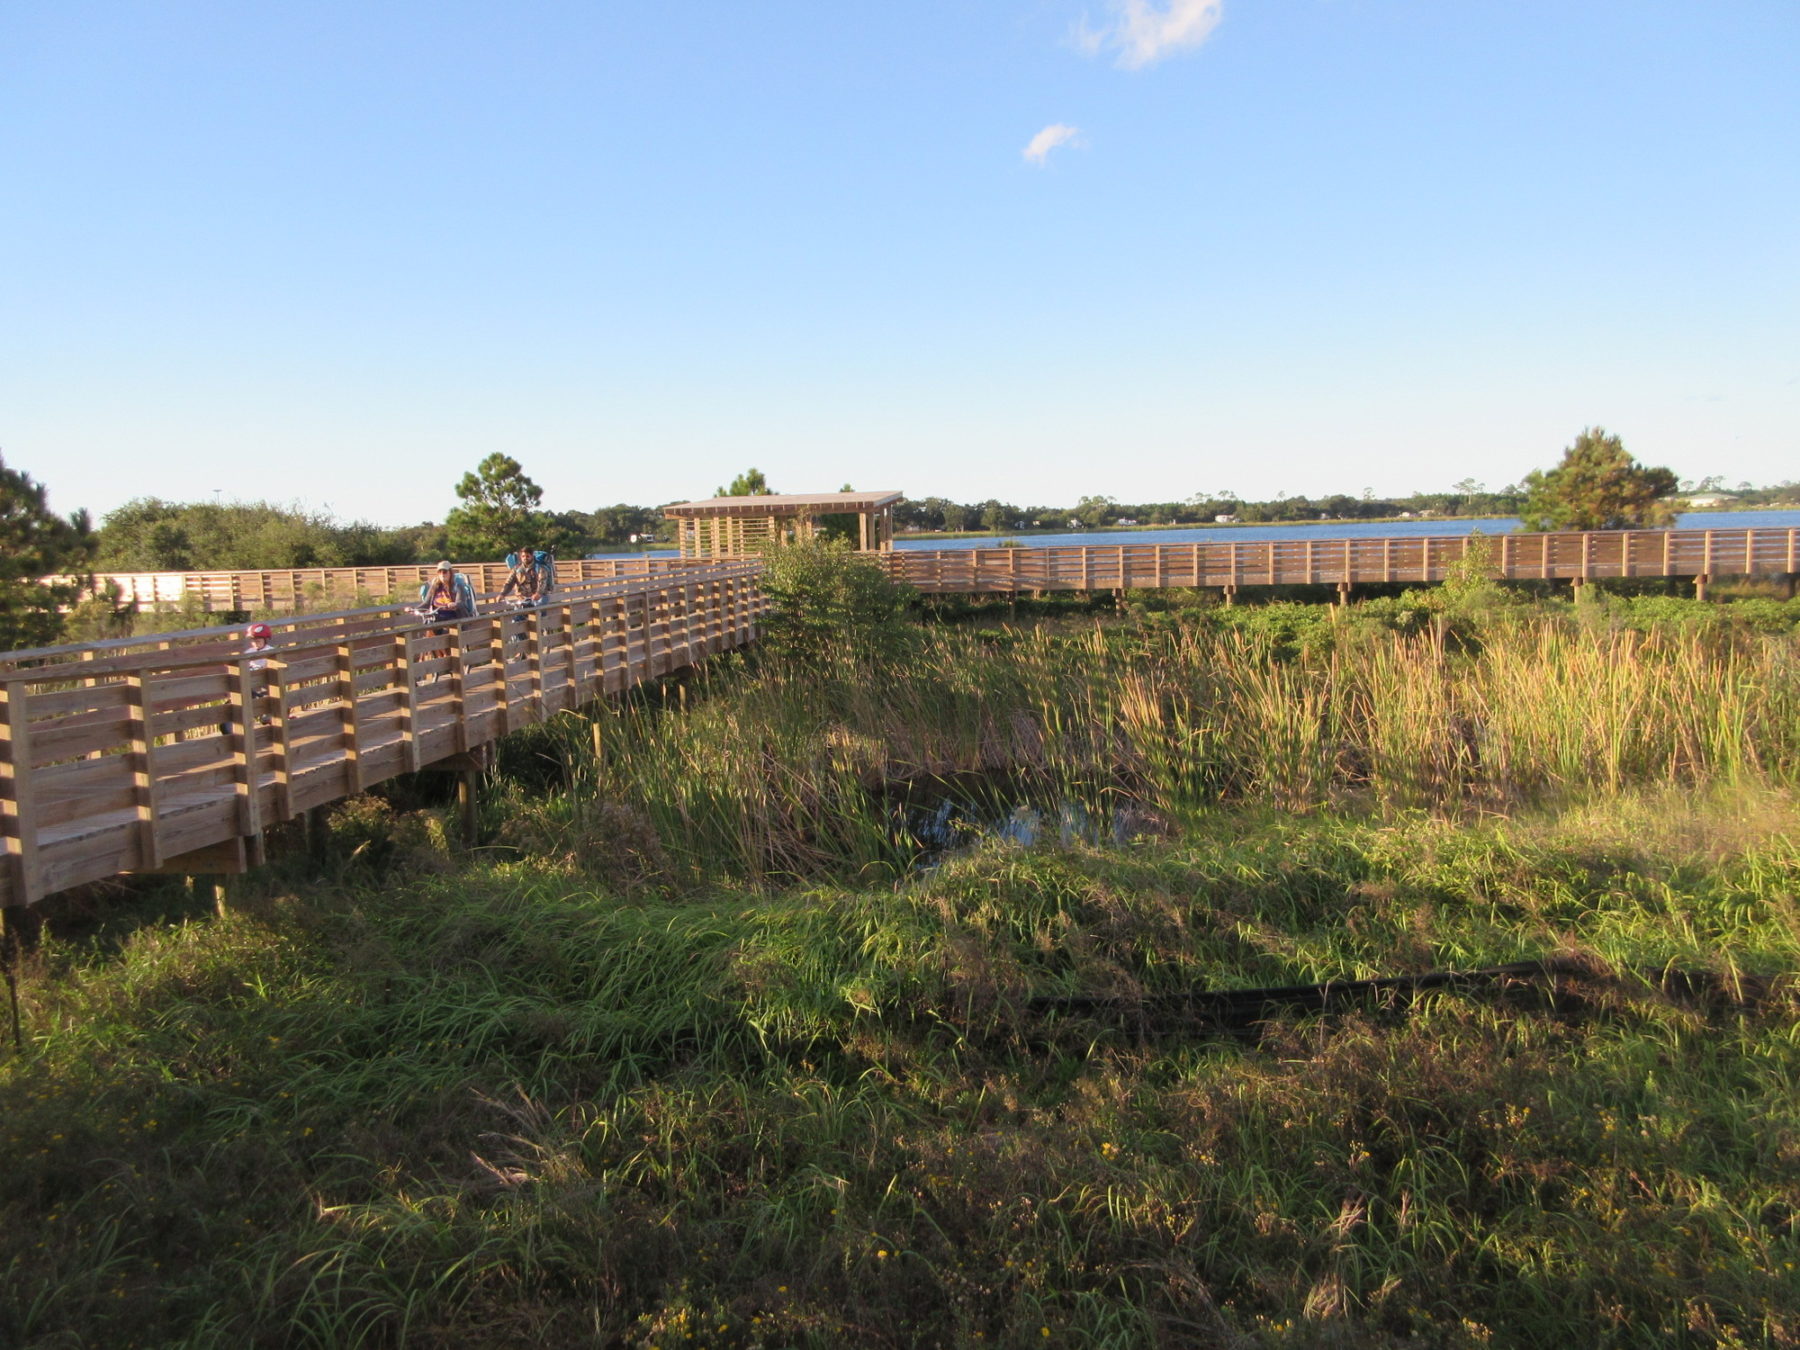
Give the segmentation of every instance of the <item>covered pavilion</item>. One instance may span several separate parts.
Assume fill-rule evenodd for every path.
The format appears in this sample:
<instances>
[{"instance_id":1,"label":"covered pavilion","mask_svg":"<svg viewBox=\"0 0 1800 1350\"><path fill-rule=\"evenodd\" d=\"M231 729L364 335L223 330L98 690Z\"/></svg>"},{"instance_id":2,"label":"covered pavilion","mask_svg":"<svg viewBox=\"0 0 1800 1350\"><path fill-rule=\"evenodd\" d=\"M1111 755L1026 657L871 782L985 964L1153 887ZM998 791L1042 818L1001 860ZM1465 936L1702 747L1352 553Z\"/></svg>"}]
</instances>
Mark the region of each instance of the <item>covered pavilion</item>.
<instances>
[{"instance_id":1,"label":"covered pavilion","mask_svg":"<svg viewBox=\"0 0 1800 1350\"><path fill-rule=\"evenodd\" d=\"M713 497L664 506L664 516L677 522L680 554L683 558L736 556L754 553L765 541L816 538L823 517L853 515L857 517L857 546L864 551L890 551L893 545L895 504L904 498L899 491L845 492L816 494L769 494Z\"/></svg>"}]
</instances>

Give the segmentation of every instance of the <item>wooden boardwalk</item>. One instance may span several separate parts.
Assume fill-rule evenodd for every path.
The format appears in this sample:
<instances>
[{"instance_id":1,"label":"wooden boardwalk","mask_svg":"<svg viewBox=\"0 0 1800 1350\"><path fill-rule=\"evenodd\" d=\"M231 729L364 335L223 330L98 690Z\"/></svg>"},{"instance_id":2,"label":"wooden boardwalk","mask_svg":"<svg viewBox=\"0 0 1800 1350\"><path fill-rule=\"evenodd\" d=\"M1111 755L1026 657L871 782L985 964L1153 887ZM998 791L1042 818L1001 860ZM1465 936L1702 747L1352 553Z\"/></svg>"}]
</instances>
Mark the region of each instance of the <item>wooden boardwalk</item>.
<instances>
[{"instance_id":1,"label":"wooden boardwalk","mask_svg":"<svg viewBox=\"0 0 1800 1350\"><path fill-rule=\"evenodd\" d=\"M1506 580L1589 580L1626 577L1679 577L1704 582L1724 575L1793 575L1800 572L1800 528L1757 528L1738 530L1689 530L1277 540L1273 541L942 550L900 550L875 556L891 576L926 593L1019 593L1205 586L1229 591L1264 586L1442 582L1451 573L1477 538L1488 551L1492 575Z\"/></svg>"},{"instance_id":2,"label":"wooden boardwalk","mask_svg":"<svg viewBox=\"0 0 1800 1350\"><path fill-rule=\"evenodd\" d=\"M1170 544L1114 544L1045 548L899 550L870 553L893 576L929 593L982 593L1210 586L1230 590L1270 585L1439 582L1461 560L1473 536L1445 535ZM1787 528L1482 535L1501 578L1585 580L1612 577L1687 577L1800 573L1800 530ZM357 568L100 574L96 580L114 585L125 604L142 608L192 607L207 612L293 611L411 597L432 573L426 565ZM635 557L558 562L564 584L619 578L672 575L696 565L694 559ZM503 564L458 564L479 591L498 591L509 573Z\"/></svg>"},{"instance_id":3,"label":"wooden boardwalk","mask_svg":"<svg viewBox=\"0 0 1800 1350\"><path fill-rule=\"evenodd\" d=\"M284 623L265 666L242 654L241 639L163 637L0 658L0 906L29 904L62 889L129 871L233 871L256 857L265 828L408 771L471 764L471 754L513 730L747 644L755 638L763 602L753 562L689 565L675 574L590 582L567 588L548 605L427 627L409 612L388 608Z\"/></svg>"},{"instance_id":4,"label":"wooden boardwalk","mask_svg":"<svg viewBox=\"0 0 1800 1350\"><path fill-rule=\"evenodd\" d=\"M256 857L265 828L404 772L434 767L467 769L476 753L510 731L753 641L764 603L757 560L637 559L562 564L566 585L547 606L429 627L400 604L276 619L273 653L262 668L243 656L239 634L215 628L0 655L0 906L22 906L71 886L134 870L231 871ZM867 553L893 576L927 593L1019 593L1140 588L1311 585L1442 582L1474 543L1469 535ZM1800 574L1800 528L1487 536L1489 572L1508 580L1686 577L1703 587L1714 576ZM413 597L428 568L138 575L127 592L147 604L195 603L215 611L317 607L321 598L373 593ZM505 568L465 569L488 592L504 582Z\"/></svg>"},{"instance_id":5,"label":"wooden boardwalk","mask_svg":"<svg viewBox=\"0 0 1800 1350\"><path fill-rule=\"evenodd\" d=\"M433 565L223 571L97 573L96 583L114 588L122 606L140 609L193 607L205 612L293 611L372 603L391 597L406 600L433 577ZM660 575L693 566L693 559L633 557L558 561L556 574L561 585L634 576ZM456 564L479 593L499 592L511 572L503 563Z\"/></svg>"}]
</instances>

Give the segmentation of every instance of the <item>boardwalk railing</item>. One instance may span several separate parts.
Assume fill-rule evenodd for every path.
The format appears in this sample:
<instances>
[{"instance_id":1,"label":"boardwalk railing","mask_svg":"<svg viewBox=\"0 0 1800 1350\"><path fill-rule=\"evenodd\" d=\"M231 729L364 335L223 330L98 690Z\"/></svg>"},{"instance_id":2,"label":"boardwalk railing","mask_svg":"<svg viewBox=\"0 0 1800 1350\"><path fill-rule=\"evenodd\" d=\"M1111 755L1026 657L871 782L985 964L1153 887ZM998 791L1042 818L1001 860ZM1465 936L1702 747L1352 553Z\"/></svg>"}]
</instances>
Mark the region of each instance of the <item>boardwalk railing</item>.
<instances>
[{"instance_id":1,"label":"boardwalk railing","mask_svg":"<svg viewBox=\"0 0 1800 1350\"><path fill-rule=\"evenodd\" d=\"M1244 587L1307 584L1431 583L1444 580L1477 538L1488 551L1493 574L1501 579L1593 579L1623 577L1710 577L1800 572L1800 528L1757 528L1740 530L1690 530L1275 540L1271 541L951 550L900 550L875 556L893 577L928 593L999 593L1177 587Z\"/></svg>"},{"instance_id":2,"label":"boardwalk railing","mask_svg":"<svg viewBox=\"0 0 1800 1350\"><path fill-rule=\"evenodd\" d=\"M763 609L759 561L629 560L582 562L549 606L427 626L397 605L275 619L275 648L261 666L218 628L0 655L0 906L29 904L52 892L128 870L207 870L208 849L255 853L265 827L409 770L456 765L511 730L750 642ZM922 592L1016 592L1442 581L1467 554L1470 536L891 552L867 555ZM1800 529L1751 529L1490 536L1484 540L1492 573L1506 579L1714 576L1800 573ZM316 584L411 596L426 568L200 574L207 603L222 609L280 608ZM476 571L485 590L503 579Z\"/></svg>"},{"instance_id":3,"label":"boardwalk railing","mask_svg":"<svg viewBox=\"0 0 1800 1350\"><path fill-rule=\"evenodd\" d=\"M1010 592L1044 590L1095 590L1170 586L1235 588L1266 585L1441 581L1476 536L1447 535L1171 544L1132 544L969 550L901 550L869 554L895 577L928 592ZM1800 530L1787 528L1481 535L1492 549L1498 575L1508 579L1590 579L1627 576L1714 576L1800 572ZM432 573L427 565L322 569L98 574L97 583L114 585L124 605L140 608L194 607L208 612L269 611L285 613L388 596L411 597ZM558 574L565 584L630 576L674 575L694 565L693 559L635 557L558 562ZM508 576L503 563L458 565L479 591L498 591Z\"/></svg>"},{"instance_id":4,"label":"boardwalk railing","mask_svg":"<svg viewBox=\"0 0 1800 1350\"><path fill-rule=\"evenodd\" d=\"M408 771L454 762L510 731L753 641L763 604L753 562L685 566L678 575L599 581L568 588L549 605L436 625L390 609L336 617L281 633L264 664L220 643L119 648L85 659L81 649L55 649L0 668L0 906L28 904L58 890L130 870L232 870L204 863L220 849L255 850L266 827Z\"/></svg>"},{"instance_id":5,"label":"boardwalk railing","mask_svg":"<svg viewBox=\"0 0 1800 1350\"><path fill-rule=\"evenodd\" d=\"M290 612L309 606L355 603L358 598L410 597L434 574L432 564L393 566L226 571L97 573L96 584L114 587L122 606L139 609L193 607L209 612L271 610ZM670 573L693 566L692 559L637 557L557 561L557 575L560 584ZM498 591L511 573L503 563L456 564L479 592Z\"/></svg>"}]
</instances>

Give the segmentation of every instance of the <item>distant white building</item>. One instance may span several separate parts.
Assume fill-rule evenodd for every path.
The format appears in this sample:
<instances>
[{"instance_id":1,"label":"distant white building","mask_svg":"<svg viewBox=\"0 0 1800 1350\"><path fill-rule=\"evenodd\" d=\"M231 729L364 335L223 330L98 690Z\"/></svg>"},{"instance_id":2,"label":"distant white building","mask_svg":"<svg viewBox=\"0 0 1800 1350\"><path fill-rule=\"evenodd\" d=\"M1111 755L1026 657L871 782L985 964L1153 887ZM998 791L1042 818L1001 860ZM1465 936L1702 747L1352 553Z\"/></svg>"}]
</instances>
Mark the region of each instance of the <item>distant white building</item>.
<instances>
[{"instance_id":1,"label":"distant white building","mask_svg":"<svg viewBox=\"0 0 1800 1350\"><path fill-rule=\"evenodd\" d=\"M1233 524L1238 523L1239 517L1235 514L1225 513L1215 515L1215 523L1226 524Z\"/></svg>"},{"instance_id":2,"label":"distant white building","mask_svg":"<svg viewBox=\"0 0 1800 1350\"><path fill-rule=\"evenodd\" d=\"M1685 498L1685 505L1691 509L1703 509L1729 506L1737 500L1733 494L1713 493L1694 494Z\"/></svg>"}]
</instances>

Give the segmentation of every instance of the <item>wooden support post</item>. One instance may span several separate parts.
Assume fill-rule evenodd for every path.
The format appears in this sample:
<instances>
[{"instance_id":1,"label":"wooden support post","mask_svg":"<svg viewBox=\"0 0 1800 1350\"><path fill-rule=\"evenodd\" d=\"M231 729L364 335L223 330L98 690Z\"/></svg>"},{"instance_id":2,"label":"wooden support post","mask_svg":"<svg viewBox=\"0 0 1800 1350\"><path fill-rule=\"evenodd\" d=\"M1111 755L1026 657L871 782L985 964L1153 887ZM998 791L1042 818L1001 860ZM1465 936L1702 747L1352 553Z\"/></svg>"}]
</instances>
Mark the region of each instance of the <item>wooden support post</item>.
<instances>
[{"instance_id":1,"label":"wooden support post","mask_svg":"<svg viewBox=\"0 0 1800 1350\"><path fill-rule=\"evenodd\" d=\"M207 896L211 896L212 904L212 914L218 918L225 918L230 910L230 877L222 871L212 871L201 878Z\"/></svg>"},{"instance_id":2,"label":"wooden support post","mask_svg":"<svg viewBox=\"0 0 1800 1350\"><path fill-rule=\"evenodd\" d=\"M1350 602L1351 584L1347 579L1338 583L1336 589L1336 606L1340 608L1346 608Z\"/></svg>"},{"instance_id":3,"label":"wooden support post","mask_svg":"<svg viewBox=\"0 0 1800 1350\"><path fill-rule=\"evenodd\" d=\"M511 695L506 646L508 617L503 614L485 620L485 642L494 666L493 680L496 693L494 708L496 716L496 738L513 731Z\"/></svg>"},{"instance_id":4,"label":"wooden support post","mask_svg":"<svg viewBox=\"0 0 1800 1350\"><path fill-rule=\"evenodd\" d=\"M1704 603L1708 597L1708 586L1711 579L1706 573L1696 574L1694 579L1695 599Z\"/></svg>"},{"instance_id":5,"label":"wooden support post","mask_svg":"<svg viewBox=\"0 0 1800 1350\"><path fill-rule=\"evenodd\" d=\"M41 930L41 917L35 910L22 905L8 905L0 908L0 973L3 973L8 995L11 1032L15 1050L24 1050L17 980L25 957L38 949Z\"/></svg>"},{"instance_id":6,"label":"wooden support post","mask_svg":"<svg viewBox=\"0 0 1800 1350\"><path fill-rule=\"evenodd\" d=\"M543 648L544 634L541 619L542 609L534 605L525 611L525 648L527 660L527 721L545 721L546 711L544 697L543 670Z\"/></svg>"},{"instance_id":7,"label":"wooden support post","mask_svg":"<svg viewBox=\"0 0 1800 1350\"><path fill-rule=\"evenodd\" d=\"M565 602L560 609L563 638L567 686L566 706L571 709L578 708L589 696L581 677L578 642L578 623L576 607ZM587 617L591 618L592 604L587 606Z\"/></svg>"},{"instance_id":8,"label":"wooden support post","mask_svg":"<svg viewBox=\"0 0 1800 1350\"><path fill-rule=\"evenodd\" d=\"M460 623L450 627L447 634L449 641L448 654L449 668L447 672L451 682L451 711L453 719L453 744L457 753L467 753L470 748L470 741L466 692L466 662L463 643L464 630Z\"/></svg>"},{"instance_id":9,"label":"wooden support post","mask_svg":"<svg viewBox=\"0 0 1800 1350\"><path fill-rule=\"evenodd\" d=\"M145 676L141 669L126 675L127 702L129 711L128 752L133 780L133 794L138 823L139 854L142 867L153 868L162 863L157 835L158 793Z\"/></svg>"},{"instance_id":10,"label":"wooden support post","mask_svg":"<svg viewBox=\"0 0 1800 1350\"><path fill-rule=\"evenodd\" d=\"M293 789L293 750L290 742L289 721L290 717L289 694L286 682L287 661L273 658L267 668L270 681L271 737L275 783L275 808L277 821L290 819L297 813Z\"/></svg>"},{"instance_id":11,"label":"wooden support post","mask_svg":"<svg viewBox=\"0 0 1800 1350\"><path fill-rule=\"evenodd\" d=\"M1237 591L1237 586L1228 584L1222 588L1222 601L1225 607L1229 607L1234 605Z\"/></svg>"},{"instance_id":12,"label":"wooden support post","mask_svg":"<svg viewBox=\"0 0 1800 1350\"><path fill-rule=\"evenodd\" d=\"M338 695L340 702L340 742L343 754L346 795L360 794L364 789L360 759L359 716L358 701L355 686L354 657L352 645L347 641L337 645L336 662Z\"/></svg>"},{"instance_id":13,"label":"wooden support post","mask_svg":"<svg viewBox=\"0 0 1800 1350\"><path fill-rule=\"evenodd\" d=\"M7 852L0 863L8 869L8 902L13 905L27 905L41 898L37 868L37 822L33 787L27 687L23 681L0 681L0 808L0 828L5 828L8 836L0 842Z\"/></svg>"},{"instance_id":14,"label":"wooden support post","mask_svg":"<svg viewBox=\"0 0 1800 1350\"><path fill-rule=\"evenodd\" d=\"M477 771L473 769L464 769L458 773L457 797L463 842L466 848L474 848L479 841L478 828Z\"/></svg>"},{"instance_id":15,"label":"wooden support post","mask_svg":"<svg viewBox=\"0 0 1800 1350\"><path fill-rule=\"evenodd\" d=\"M314 806L304 812L305 835L308 854L316 862L322 862L328 854L330 836L329 815L326 806Z\"/></svg>"},{"instance_id":16,"label":"wooden support post","mask_svg":"<svg viewBox=\"0 0 1800 1350\"><path fill-rule=\"evenodd\" d=\"M399 709L407 765L410 772L419 772L422 766L421 749L418 724L417 689L412 670L414 654L413 635L406 633L396 633L393 638L394 647L391 661L395 669L395 678L401 697Z\"/></svg>"},{"instance_id":17,"label":"wooden support post","mask_svg":"<svg viewBox=\"0 0 1800 1350\"><path fill-rule=\"evenodd\" d=\"M239 660L234 671L231 695L234 712L232 750L238 811L238 832L248 840L260 840L262 829L256 722L258 701L256 694L261 677L260 672L251 671L249 660Z\"/></svg>"}]
</instances>

